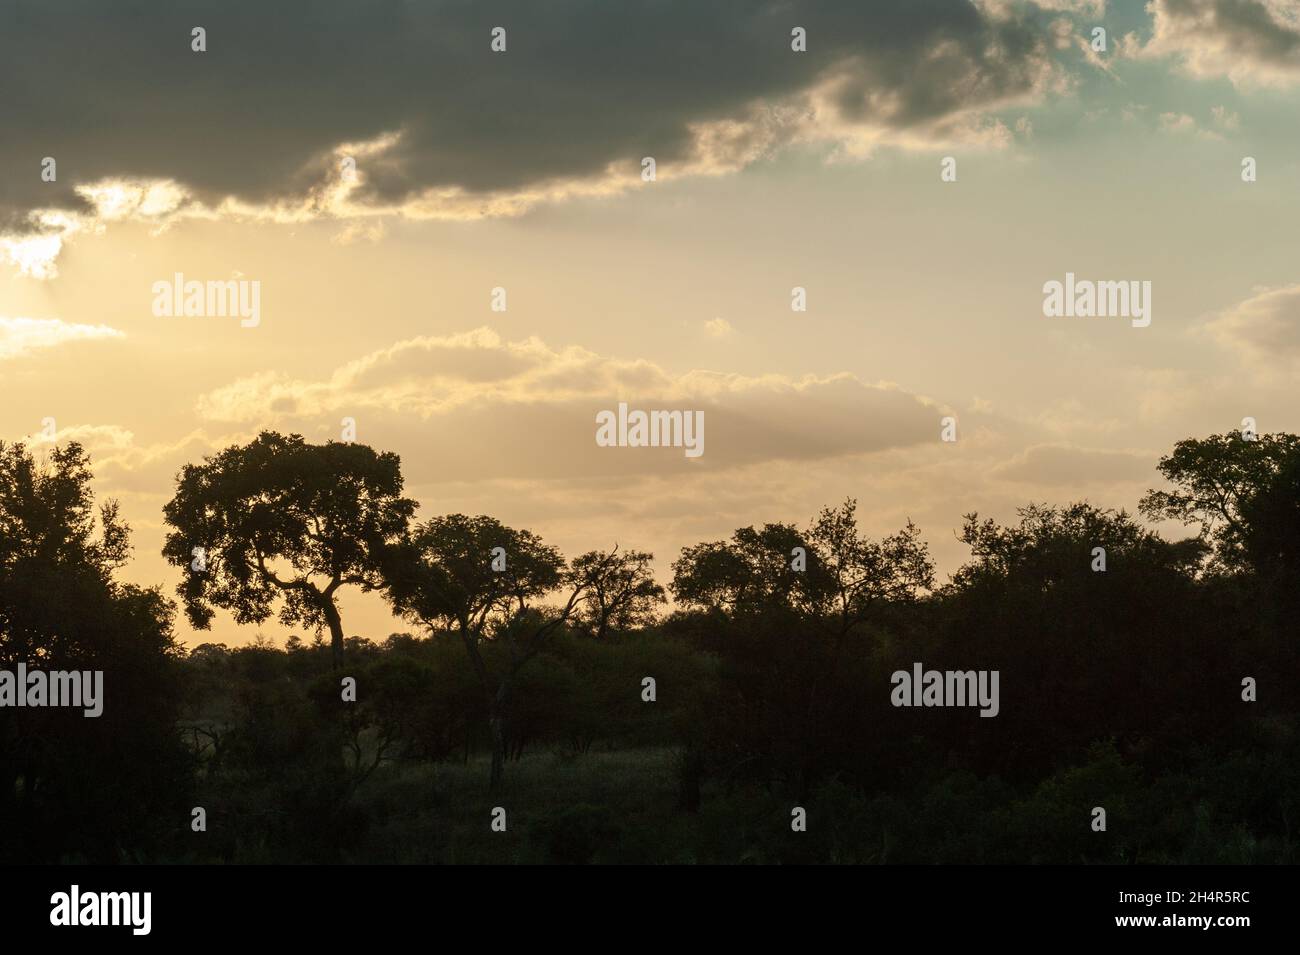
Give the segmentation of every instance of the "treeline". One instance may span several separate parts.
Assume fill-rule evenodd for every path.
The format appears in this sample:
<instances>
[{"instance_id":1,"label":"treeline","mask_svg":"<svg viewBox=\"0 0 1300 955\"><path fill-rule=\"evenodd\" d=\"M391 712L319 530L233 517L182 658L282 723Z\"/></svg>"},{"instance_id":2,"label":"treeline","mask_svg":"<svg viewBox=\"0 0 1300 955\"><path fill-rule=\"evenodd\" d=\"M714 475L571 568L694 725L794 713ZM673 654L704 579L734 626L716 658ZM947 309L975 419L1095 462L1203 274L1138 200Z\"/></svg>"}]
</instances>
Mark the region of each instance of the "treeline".
<instances>
[{"instance_id":1,"label":"treeline","mask_svg":"<svg viewBox=\"0 0 1300 955\"><path fill-rule=\"evenodd\" d=\"M861 534L854 501L825 509L806 525L767 524L683 549L666 587L653 580L650 554L612 546L568 560L533 534L483 516L447 515L416 524L395 454L268 433L183 471L167 513L167 557L183 570L177 596L193 624L206 627L219 608L252 627L274 615L311 639L233 648L207 643L186 654L171 641L171 602L112 579L126 554L126 533L111 505L95 521L85 454L71 445L39 467L21 445L0 452L0 645L4 662L105 669L105 723L62 711L0 710L0 823L32 835L1 850L9 860L370 861L1293 862L1300 787L1295 614L1300 593L1300 438L1226 434L1181 442L1158 464L1169 485L1142 500L1144 517L1186 522L1197 534L1169 542L1133 516L1087 504L1026 506L1010 526L969 514L959 534L972 556L945 584L937 582L925 542L912 524L878 540ZM965 707L894 707L890 678L917 663L937 670L998 671L1002 696L996 718ZM411 627L380 642L346 636L336 594L345 587L381 592ZM488 828L495 808L514 815L505 833Z\"/></svg>"}]
</instances>

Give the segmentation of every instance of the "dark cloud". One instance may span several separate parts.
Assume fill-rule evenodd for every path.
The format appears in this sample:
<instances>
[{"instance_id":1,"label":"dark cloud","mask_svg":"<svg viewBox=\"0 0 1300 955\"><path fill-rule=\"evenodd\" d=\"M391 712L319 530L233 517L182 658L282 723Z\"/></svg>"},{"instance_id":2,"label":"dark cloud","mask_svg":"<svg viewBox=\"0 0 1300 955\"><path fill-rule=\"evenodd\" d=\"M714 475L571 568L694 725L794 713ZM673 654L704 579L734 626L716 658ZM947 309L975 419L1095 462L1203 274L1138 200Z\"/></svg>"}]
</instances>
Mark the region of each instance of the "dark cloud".
<instances>
[{"instance_id":1,"label":"dark cloud","mask_svg":"<svg viewBox=\"0 0 1300 955\"><path fill-rule=\"evenodd\" d=\"M1195 76L1226 75L1235 81L1287 85L1300 81L1300 15L1293 0L1152 0L1148 8L1153 16L1154 29L1152 38L1139 52L1148 56L1177 56Z\"/></svg>"},{"instance_id":2,"label":"dark cloud","mask_svg":"<svg viewBox=\"0 0 1300 955\"><path fill-rule=\"evenodd\" d=\"M1294 24L1289 27L1275 18L1273 11L1268 5L1258 0L1165 0L1163 7L1164 14L1176 20L1191 21L1216 33L1226 44L1231 51L1239 55L1275 62L1295 61L1296 54L1300 51L1300 37Z\"/></svg>"},{"instance_id":3,"label":"dark cloud","mask_svg":"<svg viewBox=\"0 0 1300 955\"><path fill-rule=\"evenodd\" d=\"M74 186L108 177L174 178L208 204L230 195L253 203L306 194L324 173L332 147L400 130L403 138L390 153L367 162L364 201L393 203L437 186L486 193L602 173L611 162L626 161L632 176L643 154L668 164L692 150L691 124L746 116L752 104L778 102L839 73L833 101L842 121L902 130L922 129L959 112L1033 94L1043 81L1048 56L1037 10L987 17L966 0L924 0L764 3L730 0L630 0L378 2L193 2L7 1L0 38L0 89L5 91L4 123L0 130L0 225L11 226L34 207L75 207ZM493 26L507 28L509 49L503 56L488 49ZM809 53L790 52L790 29L807 28ZM40 159L58 159L58 184L40 182ZM197 25L207 30L207 53L190 52L190 30Z\"/></svg>"}]
</instances>

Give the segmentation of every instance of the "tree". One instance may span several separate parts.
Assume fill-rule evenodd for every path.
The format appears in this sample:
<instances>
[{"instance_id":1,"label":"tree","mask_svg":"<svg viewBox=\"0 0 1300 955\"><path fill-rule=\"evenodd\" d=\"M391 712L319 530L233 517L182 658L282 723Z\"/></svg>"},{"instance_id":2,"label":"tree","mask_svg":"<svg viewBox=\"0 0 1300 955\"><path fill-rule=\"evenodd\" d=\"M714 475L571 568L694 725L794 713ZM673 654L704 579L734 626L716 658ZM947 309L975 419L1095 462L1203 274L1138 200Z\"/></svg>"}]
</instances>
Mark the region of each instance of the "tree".
<instances>
[{"instance_id":1,"label":"tree","mask_svg":"<svg viewBox=\"0 0 1300 955\"><path fill-rule=\"evenodd\" d=\"M548 637L569 620L589 587L589 569L570 572L561 554L527 530L510 529L491 517L456 514L433 519L419 526L404 545L391 551L385 575L387 598L399 614L435 632L447 628L460 635L485 698L493 744L490 785L494 791L503 779L510 697L520 670L542 649ZM484 644L499 640L506 648L506 659L493 670L485 658ZM542 608L541 599L564 588L569 594L559 608Z\"/></svg>"},{"instance_id":2,"label":"tree","mask_svg":"<svg viewBox=\"0 0 1300 955\"><path fill-rule=\"evenodd\" d=\"M707 611L704 619L686 613L671 621L695 642L713 650L726 661L720 699L710 711L701 746L707 754L689 753L683 776L689 792L684 802L693 803L704 762L719 764L728 775L740 770L790 785L801 798L816 779L859 762L870 735L861 689L870 680L872 655L864 645L867 626L892 622L890 611L914 603L921 591L933 586L933 566L926 546L910 521L900 532L877 541L864 538L857 527L856 502L850 499L838 508L824 508L802 533L789 523L739 528L729 541L687 546L674 566L673 593L682 605Z\"/></svg>"},{"instance_id":3,"label":"tree","mask_svg":"<svg viewBox=\"0 0 1300 955\"><path fill-rule=\"evenodd\" d=\"M863 537L857 528L856 500L848 499L839 508L824 508L803 534L788 524L766 524L760 531L750 527L736 529L730 542L715 542L686 547L674 566L673 594L685 605L737 613L761 613L778 607L812 620L841 639L862 624L884 604L908 602L933 585L933 563L916 527L910 522L897 533L874 542ZM803 552L799 563L796 549Z\"/></svg>"},{"instance_id":4,"label":"tree","mask_svg":"<svg viewBox=\"0 0 1300 955\"><path fill-rule=\"evenodd\" d=\"M813 522L808 533L808 539L815 553L817 571L811 578L816 610L830 621L831 630L840 640L870 618L883 604L909 604L923 591L933 588L934 565L915 525L909 520L902 530L877 542L862 537L857 527L855 499L848 499L838 508L824 508Z\"/></svg>"},{"instance_id":5,"label":"tree","mask_svg":"<svg viewBox=\"0 0 1300 955\"><path fill-rule=\"evenodd\" d=\"M809 544L793 525L768 523L758 530L751 526L736 529L730 541L716 541L685 547L673 566L674 577L670 586L677 601L686 606L734 613L759 610L776 605L789 608L810 606L813 588L806 573L794 569L792 553L797 546L809 550Z\"/></svg>"},{"instance_id":6,"label":"tree","mask_svg":"<svg viewBox=\"0 0 1300 955\"><path fill-rule=\"evenodd\" d=\"M1222 569L1239 570L1248 562L1245 541L1247 526L1241 508L1246 501L1270 485L1281 469L1300 454L1300 437L1289 434L1266 434L1249 441L1237 431L1200 439L1188 439L1177 443L1172 453L1162 458L1157 466L1161 474L1175 486L1174 491L1150 490L1140 503L1142 513L1153 520L1174 519L1186 525L1199 524L1202 539L1213 544L1215 560Z\"/></svg>"},{"instance_id":7,"label":"tree","mask_svg":"<svg viewBox=\"0 0 1300 955\"><path fill-rule=\"evenodd\" d=\"M609 552L591 551L573 559L571 573L587 581L589 585L579 605L577 621L581 628L598 640L605 639L611 628L621 632L653 622L656 605L666 602L664 588L655 582L650 567L654 554L638 551L619 554L616 547Z\"/></svg>"},{"instance_id":8,"label":"tree","mask_svg":"<svg viewBox=\"0 0 1300 955\"><path fill-rule=\"evenodd\" d=\"M1258 489L1240 505L1240 515L1244 528L1241 537L1244 557L1259 574L1293 583L1300 580L1300 454L1296 454L1282 464L1267 485Z\"/></svg>"},{"instance_id":9,"label":"tree","mask_svg":"<svg viewBox=\"0 0 1300 955\"><path fill-rule=\"evenodd\" d=\"M21 662L31 670L101 672L100 715L89 719L79 707L0 707L0 830L8 835L0 849L0 860L21 863L71 861L106 863L145 858L164 847L183 816L190 785L190 768L175 725L179 711L176 672L179 656L171 630L173 607L158 591L120 583L113 576L129 555L129 529L119 518L113 501L94 507L89 459L77 443L51 449L40 463L23 445L0 445L0 668L11 672Z\"/></svg>"},{"instance_id":10,"label":"tree","mask_svg":"<svg viewBox=\"0 0 1300 955\"><path fill-rule=\"evenodd\" d=\"M971 548L971 559L956 572L909 648L921 662L958 653L962 669L999 671L1002 688L1018 687L1015 706L1004 706L996 720L957 721L928 735L987 770L1022 780L1047 771L1066 752L1112 736L1125 746L1178 732L1205 738L1240 717L1230 695L1214 692L1217 673L1236 671L1231 661L1238 641L1215 639L1216 626L1206 625L1215 602L1195 578L1206 547L1198 538L1169 542L1126 513L1078 502L1062 506L1030 505L1018 509L1018 522L1005 526L969 513L959 538Z\"/></svg>"},{"instance_id":11,"label":"tree","mask_svg":"<svg viewBox=\"0 0 1300 955\"><path fill-rule=\"evenodd\" d=\"M382 586L380 567L384 552L403 538L417 503L401 496L403 484L398 455L351 443L307 444L301 436L264 432L248 445L231 447L200 465L187 465L179 476L176 494L164 509L166 522L176 529L166 539L163 556L188 572L177 591L195 628L207 629L217 607L231 611L238 623L261 623L271 616L277 598L281 599L279 618L283 624L330 629L334 667L341 665L345 637L335 595L343 586L359 586L364 593Z\"/></svg>"},{"instance_id":12,"label":"tree","mask_svg":"<svg viewBox=\"0 0 1300 955\"><path fill-rule=\"evenodd\" d=\"M1140 525L1124 511L1097 508L1083 501L1060 507L1032 504L1016 509L1021 523L1005 527L988 518L981 521L977 513L966 514L959 540L971 548L972 561L960 567L953 577L952 586L960 591L986 579L1018 578L1032 581L1032 587L1044 590L1064 579L1079 576L1091 580L1094 547L1102 547L1110 564L1130 564L1165 568L1189 577L1204 553L1205 546L1197 540L1170 542Z\"/></svg>"}]
</instances>

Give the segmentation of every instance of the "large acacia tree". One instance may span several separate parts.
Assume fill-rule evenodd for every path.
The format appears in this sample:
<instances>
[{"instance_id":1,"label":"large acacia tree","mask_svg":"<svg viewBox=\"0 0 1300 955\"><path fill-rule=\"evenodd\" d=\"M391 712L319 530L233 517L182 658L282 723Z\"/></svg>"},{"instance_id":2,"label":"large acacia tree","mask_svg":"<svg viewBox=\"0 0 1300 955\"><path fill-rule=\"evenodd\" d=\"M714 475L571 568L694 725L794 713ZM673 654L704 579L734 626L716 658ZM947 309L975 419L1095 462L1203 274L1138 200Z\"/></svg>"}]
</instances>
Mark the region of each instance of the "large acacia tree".
<instances>
[{"instance_id":1,"label":"large acacia tree","mask_svg":"<svg viewBox=\"0 0 1300 955\"><path fill-rule=\"evenodd\" d=\"M166 539L163 555L186 572L177 590L194 627L207 629L217 607L230 611L238 623L261 623L270 617L278 601L280 622L330 631L335 666L341 665L344 635L336 594L347 585L369 591L383 585L380 568L384 551L404 538L417 502L401 496L403 485L398 455L353 443L308 444L301 436L264 432L248 445L230 447L199 465L187 465L179 475L176 494L164 509L166 522L175 529ZM203 549L197 564L195 548Z\"/></svg>"}]
</instances>

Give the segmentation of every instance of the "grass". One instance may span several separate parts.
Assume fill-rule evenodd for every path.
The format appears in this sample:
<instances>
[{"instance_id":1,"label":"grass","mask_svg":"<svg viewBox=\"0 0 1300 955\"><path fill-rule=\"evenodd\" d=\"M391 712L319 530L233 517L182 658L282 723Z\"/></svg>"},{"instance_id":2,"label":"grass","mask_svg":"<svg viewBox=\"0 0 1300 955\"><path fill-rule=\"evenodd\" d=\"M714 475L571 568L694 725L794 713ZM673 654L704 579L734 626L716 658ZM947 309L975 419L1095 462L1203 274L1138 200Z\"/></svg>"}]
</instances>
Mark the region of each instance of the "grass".
<instances>
[{"instance_id":1,"label":"grass","mask_svg":"<svg viewBox=\"0 0 1300 955\"><path fill-rule=\"evenodd\" d=\"M503 786L495 795L487 792L489 761L486 755L462 763L386 765L356 795L357 806L371 821L362 844L356 850L357 861L409 863L659 862L695 860L664 858L665 843L691 844L688 831L698 824L692 816L675 810L677 786L671 749L595 751L577 756L563 751L533 753L507 765ZM492 831L493 808L505 809L505 832Z\"/></svg>"}]
</instances>

